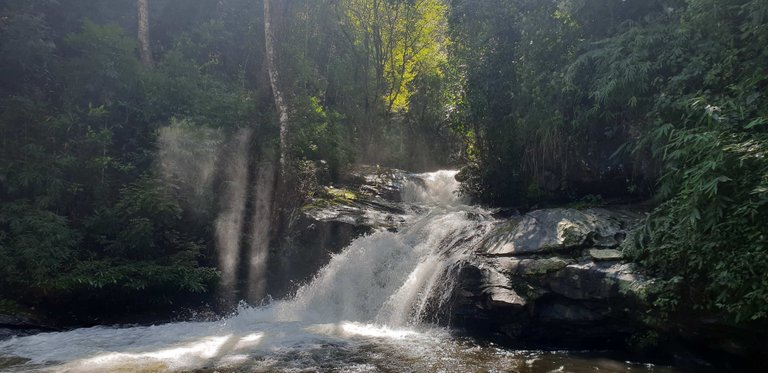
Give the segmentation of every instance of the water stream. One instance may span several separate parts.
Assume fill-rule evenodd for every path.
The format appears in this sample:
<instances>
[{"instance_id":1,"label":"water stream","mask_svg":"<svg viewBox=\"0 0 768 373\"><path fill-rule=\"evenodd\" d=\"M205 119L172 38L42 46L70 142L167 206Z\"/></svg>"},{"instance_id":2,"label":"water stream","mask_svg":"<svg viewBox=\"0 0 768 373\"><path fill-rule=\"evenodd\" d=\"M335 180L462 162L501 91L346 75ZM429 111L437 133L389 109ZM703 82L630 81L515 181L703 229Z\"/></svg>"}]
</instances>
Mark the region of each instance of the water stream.
<instances>
[{"instance_id":1,"label":"water stream","mask_svg":"<svg viewBox=\"0 0 768 373\"><path fill-rule=\"evenodd\" d=\"M18 372L41 371L66 372L188 372L306 372L323 371L346 372L545 372L556 371L579 372L609 371L620 372L670 372L674 369L578 353L510 350L455 336L448 330L430 323L451 289L453 266L472 251L494 221L487 210L465 204L454 194L457 185L450 170L420 175L403 187L403 197L406 202L422 205L425 213L407 217L405 226L397 232L381 231L358 239L329 262L309 284L299 289L295 297L257 308L242 306L235 315L215 322L184 322L126 328L104 327L83 328L65 332L46 333L0 341L0 371Z\"/></svg>"}]
</instances>

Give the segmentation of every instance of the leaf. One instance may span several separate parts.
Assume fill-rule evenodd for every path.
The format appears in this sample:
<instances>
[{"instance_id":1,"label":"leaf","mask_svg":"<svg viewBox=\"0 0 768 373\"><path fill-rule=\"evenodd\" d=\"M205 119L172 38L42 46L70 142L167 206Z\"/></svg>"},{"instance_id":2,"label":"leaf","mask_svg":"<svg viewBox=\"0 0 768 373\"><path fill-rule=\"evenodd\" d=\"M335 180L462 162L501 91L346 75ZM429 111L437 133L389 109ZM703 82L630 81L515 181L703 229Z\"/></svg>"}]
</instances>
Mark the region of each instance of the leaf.
<instances>
[{"instance_id":1,"label":"leaf","mask_svg":"<svg viewBox=\"0 0 768 373\"><path fill-rule=\"evenodd\" d=\"M759 117L753 120L745 126L743 127L746 129L752 129L758 127L760 127L768 123L768 119L764 117Z\"/></svg>"}]
</instances>

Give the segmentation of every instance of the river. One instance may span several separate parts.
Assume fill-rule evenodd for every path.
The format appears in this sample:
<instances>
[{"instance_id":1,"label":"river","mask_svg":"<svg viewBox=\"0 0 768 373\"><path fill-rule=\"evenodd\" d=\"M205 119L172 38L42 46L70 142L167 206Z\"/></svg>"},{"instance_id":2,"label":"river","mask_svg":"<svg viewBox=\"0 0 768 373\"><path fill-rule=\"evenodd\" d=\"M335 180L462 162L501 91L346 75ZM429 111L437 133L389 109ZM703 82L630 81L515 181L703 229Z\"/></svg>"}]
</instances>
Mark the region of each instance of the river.
<instances>
[{"instance_id":1,"label":"river","mask_svg":"<svg viewBox=\"0 0 768 373\"><path fill-rule=\"evenodd\" d=\"M405 202L419 205L422 212L408 217L403 227L396 232L383 230L357 239L340 253L291 299L274 301L262 307L241 306L232 316L213 322L180 322L149 326L119 327L102 326L0 340L0 370L14 372L316 372L676 372L674 368L630 361L600 352L513 350L463 337L451 330L433 324L437 312L448 300L457 263L469 255L495 221L490 212L479 207L466 205L455 193L457 187L452 170L418 175L402 189Z\"/></svg>"}]
</instances>

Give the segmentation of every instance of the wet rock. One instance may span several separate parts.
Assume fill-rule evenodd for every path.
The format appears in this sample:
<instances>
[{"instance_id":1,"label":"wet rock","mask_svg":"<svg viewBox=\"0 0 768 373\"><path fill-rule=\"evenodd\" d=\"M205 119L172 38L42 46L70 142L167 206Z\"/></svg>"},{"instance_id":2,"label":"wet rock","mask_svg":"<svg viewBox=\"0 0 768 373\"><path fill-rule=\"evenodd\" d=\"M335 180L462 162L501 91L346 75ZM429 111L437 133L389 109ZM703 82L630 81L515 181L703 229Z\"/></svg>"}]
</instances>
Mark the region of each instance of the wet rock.
<instances>
[{"instance_id":1,"label":"wet rock","mask_svg":"<svg viewBox=\"0 0 768 373\"><path fill-rule=\"evenodd\" d=\"M511 285L509 278L493 268L489 268L482 271L483 275L481 288L483 294L492 307L520 307L525 306L526 300L515 292Z\"/></svg>"},{"instance_id":2,"label":"wet rock","mask_svg":"<svg viewBox=\"0 0 768 373\"><path fill-rule=\"evenodd\" d=\"M43 318L41 316L32 314L25 311L21 311L20 314L8 315L10 314L0 314L0 340L7 339L13 337L30 335L42 332L51 331L58 331L59 329L53 326L50 321Z\"/></svg>"},{"instance_id":3,"label":"wet rock","mask_svg":"<svg viewBox=\"0 0 768 373\"><path fill-rule=\"evenodd\" d=\"M620 250L612 249L587 249L587 255L592 259L598 261L615 261L623 259L623 255Z\"/></svg>"},{"instance_id":4,"label":"wet rock","mask_svg":"<svg viewBox=\"0 0 768 373\"><path fill-rule=\"evenodd\" d=\"M636 272L631 264L585 262L587 263L569 265L561 270L554 273L544 281L550 291L573 300L609 300L613 299L620 300L624 297L634 297L638 299L643 298L644 291L648 284L647 280Z\"/></svg>"},{"instance_id":5,"label":"wet rock","mask_svg":"<svg viewBox=\"0 0 768 373\"><path fill-rule=\"evenodd\" d=\"M341 176L342 184L323 187L315 198L303 207L289 231L289 235L279 250L275 252L270 266L269 293L272 297L279 298L289 295L301 285L309 281L319 269L328 263L332 255L339 252L350 244L355 238L381 230L397 230L405 221L405 215L423 213L418 207L400 202L400 192L407 174L403 171L372 166L356 166Z\"/></svg>"},{"instance_id":6,"label":"wet rock","mask_svg":"<svg viewBox=\"0 0 768 373\"><path fill-rule=\"evenodd\" d=\"M401 202L401 192L404 182L409 174L401 170L377 166L367 165L355 165L340 177L343 186L355 189L364 194L390 201L397 202Z\"/></svg>"},{"instance_id":7,"label":"wet rock","mask_svg":"<svg viewBox=\"0 0 768 373\"><path fill-rule=\"evenodd\" d=\"M361 227L368 227L370 231L380 228L389 229L394 229L400 226L404 221L403 217L407 212L404 208L397 204L381 199L356 194L353 198L335 198L320 200L306 207L303 212L306 218L320 222L333 222Z\"/></svg>"},{"instance_id":8,"label":"wet rock","mask_svg":"<svg viewBox=\"0 0 768 373\"><path fill-rule=\"evenodd\" d=\"M623 340L643 327L642 315L647 306L645 294L650 281L639 274L631 264L621 262L622 256L617 247L639 220L639 215L628 212L603 209L550 209L533 211L521 217L513 216L498 224L478 249L472 261L467 262L458 284L455 324L472 329L480 328L527 345L541 345L549 347L597 346Z\"/></svg>"},{"instance_id":9,"label":"wet rock","mask_svg":"<svg viewBox=\"0 0 768 373\"><path fill-rule=\"evenodd\" d=\"M532 211L519 218L511 218L506 222L499 225L494 233L490 234L485 246L485 254L494 255L516 255L542 253L584 247L616 247L623 241L627 234L639 221L640 216L627 212L611 211L604 209L590 209L582 210L557 208Z\"/></svg>"}]
</instances>

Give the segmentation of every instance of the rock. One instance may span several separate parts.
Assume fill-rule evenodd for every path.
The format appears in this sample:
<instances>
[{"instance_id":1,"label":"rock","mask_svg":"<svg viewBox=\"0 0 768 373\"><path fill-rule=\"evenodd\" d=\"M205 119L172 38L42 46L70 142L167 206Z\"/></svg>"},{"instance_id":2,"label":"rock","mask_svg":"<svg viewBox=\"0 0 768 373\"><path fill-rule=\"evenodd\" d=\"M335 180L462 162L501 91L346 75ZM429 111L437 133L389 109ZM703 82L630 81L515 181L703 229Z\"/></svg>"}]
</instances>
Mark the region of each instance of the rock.
<instances>
[{"instance_id":1,"label":"rock","mask_svg":"<svg viewBox=\"0 0 768 373\"><path fill-rule=\"evenodd\" d=\"M408 174L401 170L377 166L365 165L357 165L352 167L343 174L341 178L343 185L354 188L373 197L377 197L386 200L397 202L401 202L401 190Z\"/></svg>"},{"instance_id":2,"label":"rock","mask_svg":"<svg viewBox=\"0 0 768 373\"><path fill-rule=\"evenodd\" d=\"M485 244L485 254L492 255L514 255L543 253L561 250L591 246L606 247L615 247L623 241L628 231L639 222L639 216L628 212L621 212L598 209L577 210L573 209L556 208L532 211L517 219L513 218L497 227L496 231L490 234Z\"/></svg>"},{"instance_id":3,"label":"rock","mask_svg":"<svg viewBox=\"0 0 768 373\"><path fill-rule=\"evenodd\" d=\"M646 308L646 290L651 281L640 275L630 263L620 263L622 256L617 247L639 220L639 215L628 212L599 209L576 210L557 208L530 212L521 217L512 216L500 223L491 231L478 249L474 258L466 263L459 280L454 315L456 325L503 335L526 346L539 345L556 348L579 346L613 347L612 343L620 343L643 327L642 316Z\"/></svg>"},{"instance_id":4,"label":"rock","mask_svg":"<svg viewBox=\"0 0 768 373\"><path fill-rule=\"evenodd\" d=\"M534 259L498 258L490 262L494 263L494 267L498 268L502 271L514 275L541 275L556 271L565 267L574 260L557 257L550 257L552 258Z\"/></svg>"},{"instance_id":5,"label":"rock","mask_svg":"<svg viewBox=\"0 0 768 373\"><path fill-rule=\"evenodd\" d=\"M488 294L488 299L492 302L494 306L505 307L521 307L525 306L527 302L524 298L520 296L513 290L509 288L501 287L491 287L487 288L485 294Z\"/></svg>"},{"instance_id":6,"label":"rock","mask_svg":"<svg viewBox=\"0 0 768 373\"><path fill-rule=\"evenodd\" d=\"M51 325L51 321L45 319L40 315L30 313L28 308L23 310L19 309L20 314L0 314L0 340L7 339L13 337L30 335L42 332L51 331L56 331L61 330ZM2 366L1 361L0 366Z\"/></svg>"},{"instance_id":7,"label":"rock","mask_svg":"<svg viewBox=\"0 0 768 373\"><path fill-rule=\"evenodd\" d=\"M623 259L623 255L620 250L612 249L589 249L586 254L594 260L599 261L617 261Z\"/></svg>"},{"instance_id":8,"label":"rock","mask_svg":"<svg viewBox=\"0 0 768 373\"><path fill-rule=\"evenodd\" d=\"M21 329L25 328L36 327L40 323L35 321L28 317L19 315L14 315L0 314L0 327L14 328Z\"/></svg>"},{"instance_id":9,"label":"rock","mask_svg":"<svg viewBox=\"0 0 768 373\"><path fill-rule=\"evenodd\" d=\"M512 289L511 284L508 278L494 268L488 268L483 271L482 286L481 284L482 293L493 306L508 307L512 306L521 307L525 305L526 303L525 299L520 296Z\"/></svg>"},{"instance_id":10,"label":"rock","mask_svg":"<svg viewBox=\"0 0 768 373\"><path fill-rule=\"evenodd\" d=\"M577 300L602 300L619 299L623 297L643 298L648 282L645 278L635 272L632 266L628 264L617 264L586 262L587 263L569 265L549 277L545 282L549 290L570 299Z\"/></svg>"},{"instance_id":11,"label":"rock","mask_svg":"<svg viewBox=\"0 0 768 373\"><path fill-rule=\"evenodd\" d=\"M542 304L537 311L538 317L542 320L550 323L557 322L598 322L605 318L608 314L605 309L591 309L583 305L576 303L556 302Z\"/></svg>"},{"instance_id":12,"label":"rock","mask_svg":"<svg viewBox=\"0 0 768 373\"><path fill-rule=\"evenodd\" d=\"M416 206L400 203L400 190L406 177L403 171L372 166L356 166L342 176L342 184L324 187L312 201L302 208L301 212L290 229L290 234L279 249L279 254L271 255L268 292L272 297L279 298L289 295L300 285L307 282L330 260L331 256L346 247L356 238L382 229L396 230L405 222L404 215L422 213Z\"/></svg>"},{"instance_id":13,"label":"rock","mask_svg":"<svg viewBox=\"0 0 768 373\"><path fill-rule=\"evenodd\" d=\"M347 224L359 227L369 227L371 231L379 228L390 229L395 229L401 225L404 221L403 217L407 212L404 208L386 200L376 199L364 196L351 199L338 198L331 200L322 200L306 207L303 212L306 217L312 220L324 222L337 222L343 224Z\"/></svg>"},{"instance_id":14,"label":"rock","mask_svg":"<svg viewBox=\"0 0 768 373\"><path fill-rule=\"evenodd\" d=\"M476 278L460 278L460 290L453 295L457 301L452 307L453 325L506 337L508 343L529 347L562 348L605 348L614 347L645 327L641 319L648 306L645 302L644 292L649 282L624 265L605 262L573 263L563 258L519 260L516 266L507 261L504 268L494 268L486 262L482 264L466 264L474 269L468 269L463 273L470 274L476 272L485 274ZM538 264L525 268L527 262ZM498 275L486 275L495 271Z\"/></svg>"}]
</instances>

